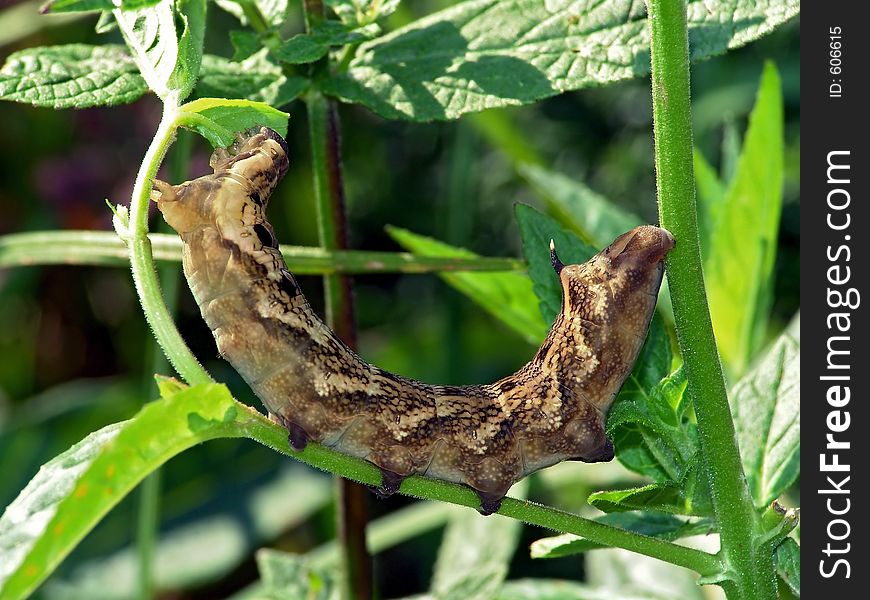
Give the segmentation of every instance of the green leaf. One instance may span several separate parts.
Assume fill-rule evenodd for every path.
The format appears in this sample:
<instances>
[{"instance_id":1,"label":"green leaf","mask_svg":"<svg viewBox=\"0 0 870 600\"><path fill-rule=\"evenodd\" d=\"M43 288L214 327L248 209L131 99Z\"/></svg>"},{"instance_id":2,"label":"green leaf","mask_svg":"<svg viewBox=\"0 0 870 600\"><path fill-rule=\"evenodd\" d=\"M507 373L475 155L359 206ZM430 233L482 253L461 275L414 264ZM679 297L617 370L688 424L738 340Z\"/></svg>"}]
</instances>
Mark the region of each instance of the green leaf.
<instances>
[{"instance_id":1,"label":"green leaf","mask_svg":"<svg viewBox=\"0 0 870 600\"><path fill-rule=\"evenodd\" d=\"M562 300L562 289L560 281L552 266L550 251L550 240L554 241L558 255L564 264L579 264L585 262L597 252L593 247L585 243L572 233L564 229L553 219L526 205L517 204L514 209L522 240L524 255L529 265L529 275L533 283L533 289L540 301L539 307L545 321L551 323L561 310Z\"/></svg>"},{"instance_id":2,"label":"green leaf","mask_svg":"<svg viewBox=\"0 0 870 600\"><path fill-rule=\"evenodd\" d=\"M713 214L718 220L712 224L710 248L704 268L710 311L720 352L729 373L735 377L741 375L762 343L771 303L773 276L783 192L783 105L780 80L775 67L769 63L765 66L756 102L749 119L749 124L735 175L729 186L721 208Z\"/></svg>"},{"instance_id":3,"label":"green leaf","mask_svg":"<svg viewBox=\"0 0 870 600\"><path fill-rule=\"evenodd\" d=\"M276 27L285 22L287 16L289 3L288 0L215 0L216 4L222 9L238 18L242 25L247 25L249 21L242 7L245 2L250 2L259 9L260 14L264 17L266 25Z\"/></svg>"},{"instance_id":4,"label":"green leaf","mask_svg":"<svg viewBox=\"0 0 870 600\"><path fill-rule=\"evenodd\" d=\"M247 59L263 47L258 34L249 30L232 30L229 34L231 44L234 50L231 61L238 62Z\"/></svg>"},{"instance_id":5,"label":"green leaf","mask_svg":"<svg viewBox=\"0 0 870 600\"><path fill-rule=\"evenodd\" d=\"M496 593L508 572L508 566L517 546L522 525L520 521L496 515L484 519L474 511L467 510L456 513L449 521L438 556L430 592L431 596L440 600L488 600ZM524 481L512 487L511 497L525 498L528 484Z\"/></svg>"},{"instance_id":6,"label":"green leaf","mask_svg":"<svg viewBox=\"0 0 870 600\"><path fill-rule=\"evenodd\" d=\"M712 520L706 519L689 520L671 515L637 511L639 512L610 513L597 517L595 521L615 527L648 536L671 541L685 537L705 534L713 531L715 525ZM583 537L571 534L537 539L530 547L531 558L556 558L573 555L604 547Z\"/></svg>"},{"instance_id":7,"label":"green leaf","mask_svg":"<svg viewBox=\"0 0 870 600\"><path fill-rule=\"evenodd\" d=\"M546 336L549 327L536 308L538 303L532 288L532 281L524 274L511 272L493 273L452 273L446 272L439 275L450 285L476 302L486 310L518 333L531 344L540 344ZM387 227L388 233L398 244L417 255L439 257L478 258L475 253L396 227Z\"/></svg>"},{"instance_id":8,"label":"green leaf","mask_svg":"<svg viewBox=\"0 0 870 600\"><path fill-rule=\"evenodd\" d=\"M536 165L524 164L517 167L521 175L547 204L551 212L557 216L560 221L578 233L593 246L600 248L605 247L620 235L643 223L642 219L636 215L621 208L606 198L593 191L584 184L552 170Z\"/></svg>"},{"instance_id":9,"label":"green leaf","mask_svg":"<svg viewBox=\"0 0 870 600\"><path fill-rule=\"evenodd\" d=\"M45 465L0 518L0 552L5 557L0 570L0 594L5 598L19 598L27 595L44 579L109 510L130 492L144 477L176 454L202 441L228 435L231 427L223 421L228 410L236 405L224 386L210 384L180 391L168 399L147 404L137 415L128 421L103 428ZM190 415L196 415L208 425L196 433L187 426Z\"/></svg>"},{"instance_id":10,"label":"green leaf","mask_svg":"<svg viewBox=\"0 0 870 600\"><path fill-rule=\"evenodd\" d=\"M205 24L206 0L160 0L156 5L132 10L114 10L113 13L126 42L141 73L151 90L162 99L177 102L188 96L196 83L202 58L202 52Z\"/></svg>"},{"instance_id":11,"label":"green leaf","mask_svg":"<svg viewBox=\"0 0 870 600\"><path fill-rule=\"evenodd\" d=\"M794 539L789 537L784 540L784 542L777 547L775 555L775 564L777 572L790 589L795 596L800 597L800 546Z\"/></svg>"},{"instance_id":12,"label":"green leaf","mask_svg":"<svg viewBox=\"0 0 870 600\"><path fill-rule=\"evenodd\" d=\"M316 26L310 33L301 33L290 38L272 52L273 56L284 62L292 64L303 64L316 61L326 55L331 47L361 42L373 38L379 33L380 29L374 24L359 28L353 28L334 21L324 21Z\"/></svg>"},{"instance_id":13,"label":"green leaf","mask_svg":"<svg viewBox=\"0 0 870 600\"><path fill-rule=\"evenodd\" d=\"M263 583L265 597L274 600L296 599L315 600L337 600L341 597L339 584L335 581L336 572L313 568L304 557L269 549L261 549L257 554L257 563Z\"/></svg>"},{"instance_id":14,"label":"green leaf","mask_svg":"<svg viewBox=\"0 0 870 600\"><path fill-rule=\"evenodd\" d=\"M283 136L287 135L287 124L289 115L264 103L245 100L232 100L217 98L202 98L183 105L180 109L178 118L180 123L196 131L208 139L214 147L227 147L234 141L236 133L255 127L264 126L271 128Z\"/></svg>"},{"instance_id":15,"label":"green leaf","mask_svg":"<svg viewBox=\"0 0 870 600\"><path fill-rule=\"evenodd\" d=\"M691 515L703 517L713 517L714 513L711 500L708 493L706 477L702 478L696 474L702 470L696 465L680 483L657 483L630 489L595 492L589 496L588 503L604 512L621 512L637 510L649 510L680 515Z\"/></svg>"},{"instance_id":16,"label":"green leaf","mask_svg":"<svg viewBox=\"0 0 870 600\"><path fill-rule=\"evenodd\" d=\"M619 460L629 469L649 477L658 482L676 482L681 480L694 462L698 449L696 426L689 418L684 395L687 381L682 367L651 388L642 378L643 373L635 369L621 392L607 417L607 429L614 442ZM639 361L638 366L653 371L652 361L647 365Z\"/></svg>"},{"instance_id":17,"label":"green leaf","mask_svg":"<svg viewBox=\"0 0 870 600\"><path fill-rule=\"evenodd\" d=\"M359 47L347 70L324 82L324 90L350 103L360 103L387 118L420 121L457 118L462 114L505 105L523 105L570 90L597 86L649 73L649 29L643 3L626 0L606 0L591 7L586 0L551 2L539 0L468 0L427 17ZM715 4L694 0L687 5L693 59L714 55L745 44L767 33L799 12L799 0L734 0Z\"/></svg>"},{"instance_id":18,"label":"green leaf","mask_svg":"<svg viewBox=\"0 0 870 600\"><path fill-rule=\"evenodd\" d=\"M83 44L30 48L11 54L0 71L0 98L8 100L57 109L112 105L132 102L147 92L148 88L138 71L135 63L124 47L119 45L92 46Z\"/></svg>"},{"instance_id":19,"label":"green leaf","mask_svg":"<svg viewBox=\"0 0 870 600\"><path fill-rule=\"evenodd\" d=\"M365 25L371 23L380 18L388 16L394 12L398 7L400 0L325 0L325 4L331 8L343 23L357 25Z\"/></svg>"},{"instance_id":20,"label":"green leaf","mask_svg":"<svg viewBox=\"0 0 870 600\"><path fill-rule=\"evenodd\" d=\"M250 486L242 485L226 474L219 482L213 473L204 472L187 483L196 488L198 497L207 496L218 503L217 513L213 502L205 504L200 515L161 530L154 553L153 575L155 588L162 591L200 588L224 578L226 574L246 563L259 547L273 542L286 532L308 523L331 502L333 487L331 478L293 461L286 461L285 466L267 480ZM139 591L138 566L140 560L135 542L120 550L74 566L68 576L62 578L55 576L45 583L41 596L47 598L121 600L136 598ZM218 498L231 490L233 494L231 505L222 505ZM209 450L217 451L217 445Z\"/></svg>"},{"instance_id":21,"label":"green leaf","mask_svg":"<svg viewBox=\"0 0 870 600\"><path fill-rule=\"evenodd\" d=\"M61 13L80 12L111 11L119 8L123 10L127 10L141 8L156 5L161 0L120 0L118 5L112 0L50 0L44 4L39 9L41 13Z\"/></svg>"},{"instance_id":22,"label":"green leaf","mask_svg":"<svg viewBox=\"0 0 870 600\"><path fill-rule=\"evenodd\" d=\"M766 506L775 499L796 480L800 472L800 317L797 316L759 363L735 385L730 395L731 405L743 466L756 506Z\"/></svg>"},{"instance_id":23,"label":"green leaf","mask_svg":"<svg viewBox=\"0 0 870 600\"><path fill-rule=\"evenodd\" d=\"M240 62L234 62L221 57L205 55L202 63L201 78L196 88L196 96L201 97L239 98L266 103L277 108L288 104L307 89L308 81L302 77L285 75L280 66L270 60L265 49Z\"/></svg>"},{"instance_id":24,"label":"green leaf","mask_svg":"<svg viewBox=\"0 0 870 600\"><path fill-rule=\"evenodd\" d=\"M726 197L726 189L715 170L696 147L693 156L695 177L698 196L697 201L700 240L702 256L705 261L709 259L714 229L720 219Z\"/></svg>"},{"instance_id":25,"label":"green leaf","mask_svg":"<svg viewBox=\"0 0 870 600\"><path fill-rule=\"evenodd\" d=\"M667 562L621 549L613 548L590 553L585 558L585 568L587 583L610 592L610 598L619 600L636 595L642 598L653 598L663 600L705 600L706 595L697 582L697 576L690 571Z\"/></svg>"}]
</instances>

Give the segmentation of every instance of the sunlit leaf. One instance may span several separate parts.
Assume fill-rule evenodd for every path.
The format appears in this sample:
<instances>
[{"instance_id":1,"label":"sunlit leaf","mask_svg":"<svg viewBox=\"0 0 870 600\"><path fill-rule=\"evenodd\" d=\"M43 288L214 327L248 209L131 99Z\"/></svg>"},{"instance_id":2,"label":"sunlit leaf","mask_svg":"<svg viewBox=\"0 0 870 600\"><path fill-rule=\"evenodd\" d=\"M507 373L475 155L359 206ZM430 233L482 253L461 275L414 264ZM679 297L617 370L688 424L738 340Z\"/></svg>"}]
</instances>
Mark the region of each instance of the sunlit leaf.
<instances>
[{"instance_id":1,"label":"sunlit leaf","mask_svg":"<svg viewBox=\"0 0 870 600\"><path fill-rule=\"evenodd\" d=\"M532 344L540 344L546 336L548 325L541 316L538 310L538 301L532 289L532 281L524 274L512 272L494 273L457 273L445 272L440 275L450 285L469 297ZM399 228L389 227L388 232L400 245L418 255L447 257L470 258L478 257L475 253Z\"/></svg>"}]
</instances>

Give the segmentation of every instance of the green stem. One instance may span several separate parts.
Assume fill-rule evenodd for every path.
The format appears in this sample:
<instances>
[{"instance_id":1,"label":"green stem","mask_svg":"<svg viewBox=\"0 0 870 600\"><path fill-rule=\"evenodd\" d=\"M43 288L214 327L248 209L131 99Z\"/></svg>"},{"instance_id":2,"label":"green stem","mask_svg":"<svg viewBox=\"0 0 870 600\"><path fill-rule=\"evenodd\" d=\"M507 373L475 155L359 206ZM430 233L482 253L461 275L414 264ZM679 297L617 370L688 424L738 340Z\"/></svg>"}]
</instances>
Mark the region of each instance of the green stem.
<instances>
[{"instance_id":1,"label":"green stem","mask_svg":"<svg viewBox=\"0 0 870 600\"><path fill-rule=\"evenodd\" d=\"M403 252L337 250L329 251L322 248L282 245L281 250L291 272L301 275L391 273L473 272L526 271L527 265L521 259L494 257L476 257L472 258L420 256ZM0 268L57 264L105 266L129 266L129 250L114 232L81 230L77 231L53 231L18 233L0 236ZM180 262L182 242L176 234L149 233L153 258L158 261Z\"/></svg>"},{"instance_id":2,"label":"green stem","mask_svg":"<svg viewBox=\"0 0 870 600\"><path fill-rule=\"evenodd\" d=\"M661 225L673 234L678 243L667 259L668 282L672 298L677 335L688 378L687 391L697 414L700 447L708 468L714 507L719 525L722 553L730 582L725 587L730 596L743 599L776 598L776 583L771 556L758 551L753 542L757 527L757 517L743 470L705 294L696 214L692 150L688 44L685 3L681 0L650 0L652 76L656 171Z\"/></svg>"},{"instance_id":3,"label":"green stem","mask_svg":"<svg viewBox=\"0 0 870 600\"><path fill-rule=\"evenodd\" d=\"M129 253L135 287L147 320L158 343L175 369L184 380L192 384L212 381L186 345L177 329L161 293L148 234L148 212L153 181L164 157L174 138L176 110L171 104L165 104L162 120L146 153L134 184L129 213L128 239Z\"/></svg>"},{"instance_id":4,"label":"green stem","mask_svg":"<svg viewBox=\"0 0 870 600\"><path fill-rule=\"evenodd\" d=\"M334 104L318 92L310 92L306 100L315 184L316 210L320 245L327 250L345 250L348 246L347 224L341 162L339 120ZM366 527L368 519L368 491L355 482L342 479L337 482L338 490L338 523L344 558L344 590L347 597L363 600L371 598L373 593L372 562L366 543ZM351 280L345 275L324 275L326 322L349 347L356 349L356 328ZM324 17L321 3L305 0L306 20L309 30Z\"/></svg>"},{"instance_id":5,"label":"green stem","mask_svg":"<svg viewBox=\"0 0 870 600\"><path fill-rule=\"evenodd\" d=\"M606 525L576 515L528 501L506 498L497 513L558 532L577 534L601 545L622 548L690 569L704 576L712 576L719 572L722 566L716 556L702 551ZM247 437L308 464L339 476L371 486L380 485L381 475L379 468L364 460L349 456L315 443L309 443L302 452L290 450L285 430L251 408L239 404L237 417L225 434ZM479 498L473 490L465 486L419 476L411 476L403 481L399 492L410 496L474 508L479 507Z\"/></svg>"}]
</instances>

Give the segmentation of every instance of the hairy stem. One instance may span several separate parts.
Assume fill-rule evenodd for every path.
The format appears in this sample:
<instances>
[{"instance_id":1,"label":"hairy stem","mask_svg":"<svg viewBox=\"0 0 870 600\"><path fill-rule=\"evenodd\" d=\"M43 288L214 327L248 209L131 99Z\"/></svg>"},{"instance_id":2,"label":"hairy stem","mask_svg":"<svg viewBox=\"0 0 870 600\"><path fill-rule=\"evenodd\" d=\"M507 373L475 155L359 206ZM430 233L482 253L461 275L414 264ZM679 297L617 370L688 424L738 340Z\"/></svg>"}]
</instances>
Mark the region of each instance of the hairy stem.
<instances>
[{"instance_id":1,"label":"hairy stem","mask_svg":"<svg viewBox=\"0 0 870 600\"><path fill-rule=\"evenodd\" d=\"M667 259L668 279L673 305L677 335L688 378L687 391L696 411L700 446L709 472L713 502L719 526L728 583L724 586L730 597L745 599L771 599L776 597L776 584L771 555L765 556L754 546L757 518L743 470L706 298L702 271L694 191L686 6L682 0L650 0L648 4L651 24L652 82L656 171L661 225L673 234L678 243Z\"/></svg>"},{"instance_id":2,"label":"hairy stem","mask_svg":"<svg viewBox=\"0 0 870 600\"><path fill-rule=\"evenodd\" d=\"M177 329L163 298L148 236L148 213L153 181L164 157L174 138L176 127L176 109L167 102L157 131L146 153L136 178L130 204L127 238L134 284L145 315L157 341L173 367L184 380L191 384L210 382L210 378L185 343Z\"/></svg>"},{"instance_id":3,"label":"hairy stem","mask_svg":"<svg viewBox=\"0 0 870 600\"><path fill-rule=\"evenodd\" d=\"M503 502L498 514L559 532L579 535L604 546L622 548L690 569L704 576L713 576L722 569L718 557L706 552L602 524L576 515L528 501L506 498ZM378 468L365 460L349 456L315 443L309 443L301 453L290 449L285 430L250 408L240 404L236 418L226 435L247 437L313 466L348 479L372 486L380 484L381 475ZM476 493L468 487L414 475L402 481L399 492L414 497L459 505L476 509L480 502Z\"/></svg>"}]
</instances>

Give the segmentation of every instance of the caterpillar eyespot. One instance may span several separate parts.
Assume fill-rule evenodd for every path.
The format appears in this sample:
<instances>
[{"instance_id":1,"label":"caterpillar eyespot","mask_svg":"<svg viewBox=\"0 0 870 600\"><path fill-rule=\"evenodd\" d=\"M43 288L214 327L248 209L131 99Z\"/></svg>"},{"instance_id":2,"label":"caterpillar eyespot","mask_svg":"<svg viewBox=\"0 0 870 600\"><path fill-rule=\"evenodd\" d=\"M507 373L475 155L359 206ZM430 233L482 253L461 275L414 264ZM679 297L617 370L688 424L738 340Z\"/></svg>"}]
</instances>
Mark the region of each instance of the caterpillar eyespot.
<instances>
[{"instance_id":1,"label":"caterpillar eyespot","mask_svg":"<svg viewBox=\"0 0 870 600\"><path fill-rule=\"evenodd\" d=\"M608 461L614 457L613 445L604 432L605 415L637 358L652 316L663 271L663 259L675 242L667 230L645 225L627 232L583 265L562 265L551 242L551 259L563 293L562 308L542 345L530 362L508 377L489 385L453 386L432 385L392 374L366 362L350 349L315 314L283 260L272 228L264 216L268 198L288 168L287 143L276 133L263 127L244 136L229 150L217 149L210 163L215 173L175 186L156 181L154 196L165 219L183 239L183 268L191 290L224 358L239 372L268 409L271 418L288 429L291 446L301 450L310 439L374 463L384 474L380 495L395 493L404 477L417 474L468 485L479 493L483 514L494 513L511 485L531 472L565 460Z\"/></svg>"}]
</instances>

